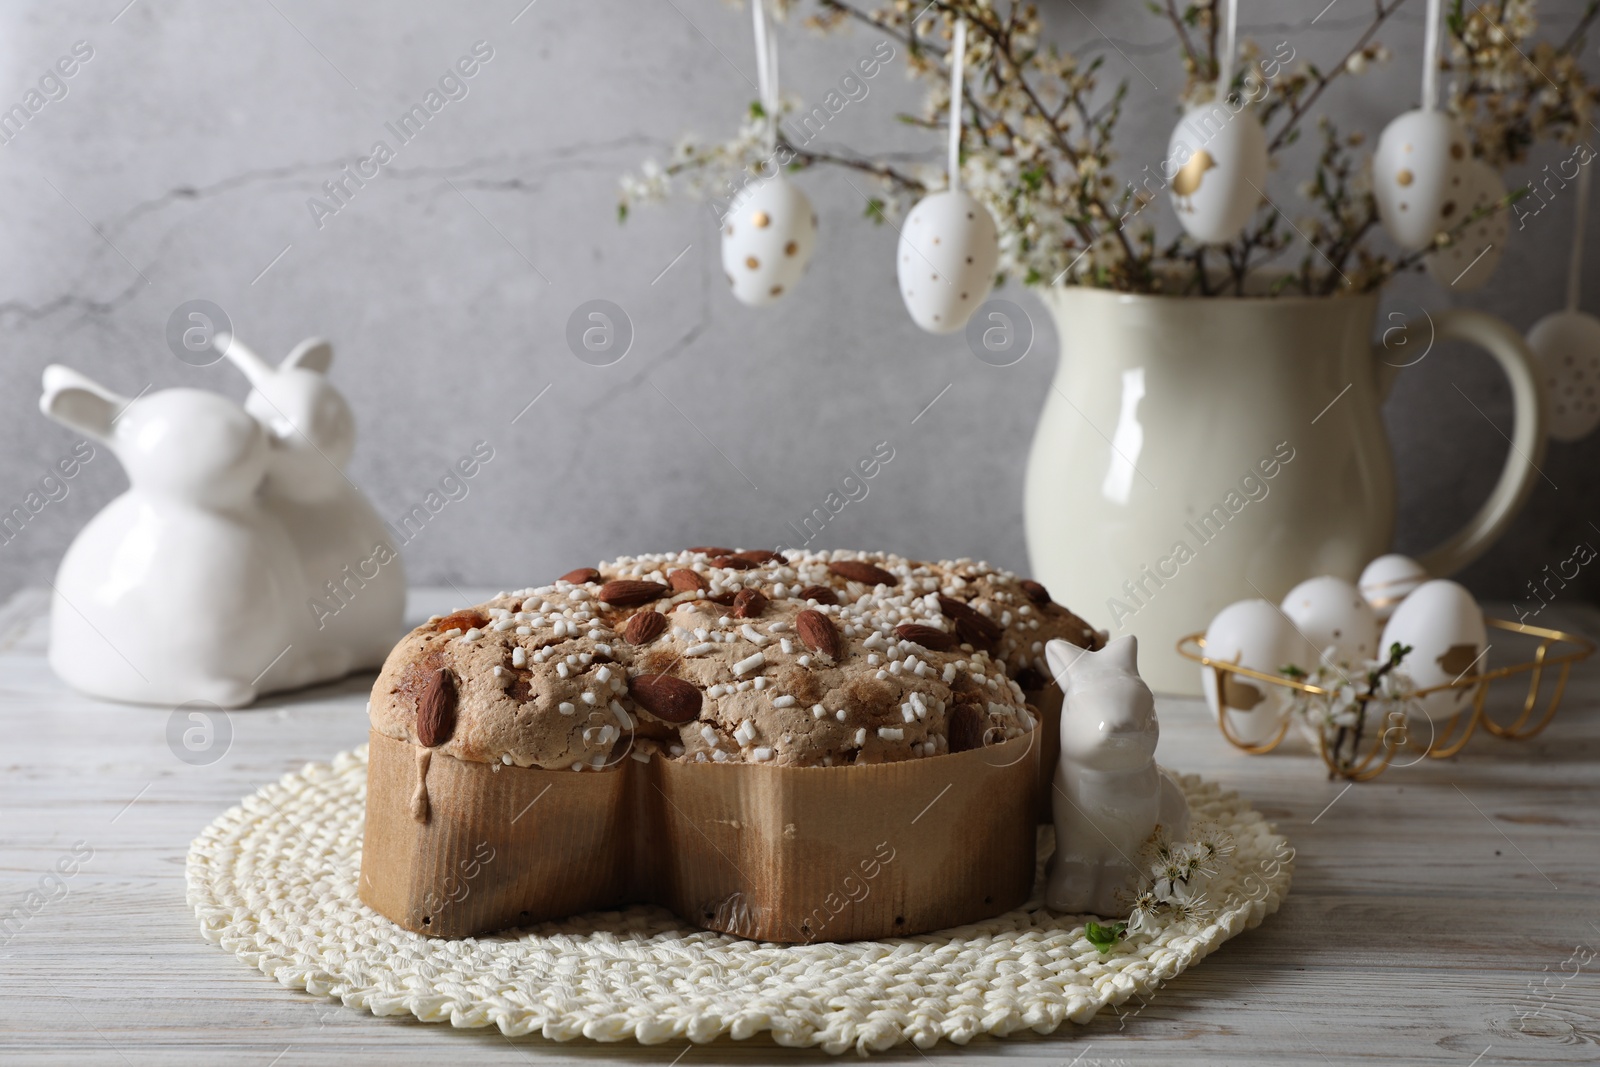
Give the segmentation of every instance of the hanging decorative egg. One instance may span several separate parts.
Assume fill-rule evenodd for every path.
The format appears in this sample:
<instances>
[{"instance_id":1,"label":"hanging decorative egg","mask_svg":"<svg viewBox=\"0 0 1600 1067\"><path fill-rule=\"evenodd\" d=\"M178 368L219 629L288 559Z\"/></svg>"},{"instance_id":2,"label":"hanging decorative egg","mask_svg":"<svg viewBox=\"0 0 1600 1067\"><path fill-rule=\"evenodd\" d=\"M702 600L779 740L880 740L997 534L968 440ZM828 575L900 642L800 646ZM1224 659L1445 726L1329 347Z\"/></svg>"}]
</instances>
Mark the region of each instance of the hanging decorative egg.
<instances>
[{"instance_id":1,"label":"hanging decorative egg","mask_svg":"<svg viewBox=\"0 0 1600 1067\"><path fill-rule=\"evenodd\" d=\"M1493 210L1455 234L1453 243L1430 252L1425 261L1430 275L1441 284L1462 291L1473 291L1482 287L1493 273L1500 259L1509 235L1509 216L1505 210ZM1468 159L1450 176L1448 197L1440 209L1445 228L1452 230L1465 218L1480 210L1494 209L1507 193L1498 172L1482 160Z\"/></svg>"},{"instance_id":2,"label":"hanging decorative egg","mask_svg":"<svg viewBox=\"0 0 1600 1067\"><path fill-rule=\"evenodd\" d=\"M897 272L902 298L914 322L925 331L942 334L960 331L991 291L999 258L997 229L992 217L984 206L965 192L948 191L929 195L917 204L904 221L897 252Z\"/></svg>"},{"instance_id":3,"label":"hanging decorative egg","mask_svg":"<svg viewBox=\"0 0 1600 1067\"><path fill-rule=\"evenodd\" d=\"M1600 426L1600 319L1581 311L1565 310L1541 318L1529 332L1527 340L1538 361L1541 381L1546 393L1549 434L1558 440L1570 442L1583 438Z\"/></svg>"},{"instance_id":4,"label":"hanging decorative egg","mask_svg":"<svg viewBox=\"0 0 1600 1067\"><path fill-rule=\"evenodd\" d=\"M1486 672L1487 633L1481 609L1469 592L1457 583L1440 579L1422 584L1401 603L1385 627L1381 641L1384 656L1395 642L1412 648L1400 665L1419 691ZM1472 708L1473 688L1444 689L1417 699L1419 712L1437 726L1446 722L1457 713Z\"/></svg>"},{"instance_id":5,"label":"hanging decorative egg","mask_svg":"<svg viewBox=\"0 0 1600 1067\"><path fill-rule=\"evenodd\" d=\"M1171 178L1169 192L1180 224L1194 239L1211 244L1231 242L1245 226L1264 195L1269 158L1265 134L1258 120L1247 109L1236 112L1220 101L1190 109L1169 138L1168 157L1172 164L1183 161Z\"/></svg>"},{"instance_id":6,"label":"hanging decorative egg","mask_svg":"<svg viewBox=\"0 0 1600 1067\"><path fill-rule=\"evenodd\" d=\"M1405 251L1418 251L1430 245L1441 230L1448 229L1451 219L1445 215L1446 204L1454 204L1457 212L1460 186L1452 181L1468 157L1467 140L1457 120L1440 110L1416 109L1398 116L1382 131L1373 161L1372 187L1382 224L1392 239Z\"/></svg>"},{"instance_id":7,"label":"hanging decorative egg","mask_svg":"<svg viewBox=\"0 0 1600 1067\"><path fill-rule=\"evenodd\" d=\"M722 235L722 263L735 298L754 308L772 303L792 289L805 270L816 242L817 218L807 197L798 187L778 176L754 184L725 217Z\"/></svg>"}]
</instances>

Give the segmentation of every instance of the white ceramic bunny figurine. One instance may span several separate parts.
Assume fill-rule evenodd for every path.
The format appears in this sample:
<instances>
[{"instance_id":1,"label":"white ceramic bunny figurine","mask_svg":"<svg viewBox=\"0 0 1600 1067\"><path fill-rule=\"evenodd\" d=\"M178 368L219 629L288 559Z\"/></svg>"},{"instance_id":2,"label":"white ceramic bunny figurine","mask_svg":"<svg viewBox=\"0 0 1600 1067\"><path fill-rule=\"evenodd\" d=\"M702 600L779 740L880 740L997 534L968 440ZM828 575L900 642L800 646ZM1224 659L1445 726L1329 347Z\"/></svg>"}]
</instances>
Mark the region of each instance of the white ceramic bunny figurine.
<instances>
[{"instance_id":1,"label":"white ceramic bunny figurine","mask_svg":"<svg viewBox=\"0 0 1600 1067\"><path fill-rule=\"evenodd\" d=\"M248 378L252 386L244 408L262 424L273 446L263 491L264 505L284 523L299 553L308 582L297 609L306 631L304 642L318 679L338 677L352 670L380 667L403 630L406 584L403 566L383 523L366 498L342 472L355 446L354 422L348 404L325 376L332 359L332 346L317 337L303 341L275 369L232 335L219 334L213 342Z\"/></svg>"},{"instance_id":2,"label":"white ceramic bunny figurine","mask_svg":"<svg viewBox=\"0 0 1600 1067\"><path fill-rule=\"evenodd\" d=\"M247 705L264 689L306 684L311 678L304 661L292 653L305 581L295 548L283 525L263 509L258 492L268 469L270 445L258 422L231 400L197 389L169 389L129 401L65 366L50 366L44 371L41 410L50 417L107 445L125 468L131 487L91 520L68 549L57 574L52 609L49 661L59 677L88 694L122 701L172 705L203 700L226 708Z\"/></svg>"},{"instance_id":3,"label":"white ceramic bunny figurine","mask_svg":"<svg viewBox=\"0 0 1600 1067\"><path fill-rule=\"evenodd\" d=\"M1188 805L1176 782L1156 766L1153 758L1159 734L1153 694L1137 673L1137 639L1129 634L1112 642L1099 652L1089 652L1057 639L1046 645L1047 663L1063 692L1060 753L1054 781L1053 806L1057 845L1048 876L1044 903L1054 911L1112 918L1128 913L1137 854L1159 823L1173 841L1185 838L1189 827Z\"/></svg>"}]
</instances>

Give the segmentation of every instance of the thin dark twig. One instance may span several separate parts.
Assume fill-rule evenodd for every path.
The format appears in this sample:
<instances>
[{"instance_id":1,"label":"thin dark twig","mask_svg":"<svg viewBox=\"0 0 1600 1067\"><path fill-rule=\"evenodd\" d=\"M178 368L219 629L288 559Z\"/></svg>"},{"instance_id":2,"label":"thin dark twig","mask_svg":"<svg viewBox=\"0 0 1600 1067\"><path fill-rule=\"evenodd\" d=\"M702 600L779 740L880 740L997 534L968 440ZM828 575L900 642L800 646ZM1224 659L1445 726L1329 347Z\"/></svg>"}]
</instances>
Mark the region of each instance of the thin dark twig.
<instances>
[{"instance_id":1,"label":"thin dark twig","mask_svg":"<svg viewBox=\"0 0 1600 1067\"><path fill-rule=\"evenodd\" d=\"M1269 144L1269 152L1275 151L1283 145L1304 116L1313 106L1330 84L1347 71L1350 59L1365 49L1380 28L1406 0L1396 0L1385 8L1380 0L1375 0L1375 15L1374 20L1351 48L1328 73L1318 75L1316 85L1302 101L1291 105L1289 117L1284 126L1273 138Z\"/></svg>"},{"instance_id":2,"label":"thin dark twig","mask_svg":"<svg viewBox=\"0 0 1600 1067\"><path fill-rule=\"evenodd\" d=\"M1591 0L1588 6L1572 28L1560 47L1560 51L1570 53L1579 51L1586 37L1587 30L1600 12L1600 0Z\"/></svg>"}]
</instances>

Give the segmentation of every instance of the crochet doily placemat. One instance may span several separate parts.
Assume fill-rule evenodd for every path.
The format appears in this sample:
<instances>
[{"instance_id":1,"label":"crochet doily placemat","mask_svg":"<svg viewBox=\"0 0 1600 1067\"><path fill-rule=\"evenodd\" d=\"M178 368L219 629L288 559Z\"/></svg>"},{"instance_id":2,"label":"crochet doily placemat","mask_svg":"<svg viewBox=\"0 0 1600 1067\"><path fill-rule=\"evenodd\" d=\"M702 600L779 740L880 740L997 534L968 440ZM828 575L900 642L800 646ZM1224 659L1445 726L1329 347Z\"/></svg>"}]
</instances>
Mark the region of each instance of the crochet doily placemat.
<instances>
[{"instance_id":1,"label":"crochet doily placemat","mask_svg":"<svg viewBox=\"0 0 1600 1067\"><path fill-rule=\"evenodd\" d=\"M941 1038L963 1044L977 1034L1050 1033L1067 1020L1084 1024L1101 1008L1147 993L1276 910L1288 886L1293 850L1242 799L1192 775L1181 778L1194 815L1231 833L1236 849L1232 864L1210 881L1209 898L1227 903L1202 926L1168 927L1130 937L1104 956L1086 939L1083 921L1042 909L1039 890L1025 907L985 922L917 937L845 944L774 945L705 932L654 906L593 913L498 936L450 941L410 934L366 907L357 897L365 800L366 746L283 777L224 813L191 844L187 862L188 897L205 936L284 985L383 1015L406 1014L459 1027L497 1026L509 1037L537 1033L554 1040L710 1041L726 1034L740 1040L767 1030L779 1045L820 1047L829 1052L884 1050L907 1040L927 1049Z\"/></svg>"}]
</instances>

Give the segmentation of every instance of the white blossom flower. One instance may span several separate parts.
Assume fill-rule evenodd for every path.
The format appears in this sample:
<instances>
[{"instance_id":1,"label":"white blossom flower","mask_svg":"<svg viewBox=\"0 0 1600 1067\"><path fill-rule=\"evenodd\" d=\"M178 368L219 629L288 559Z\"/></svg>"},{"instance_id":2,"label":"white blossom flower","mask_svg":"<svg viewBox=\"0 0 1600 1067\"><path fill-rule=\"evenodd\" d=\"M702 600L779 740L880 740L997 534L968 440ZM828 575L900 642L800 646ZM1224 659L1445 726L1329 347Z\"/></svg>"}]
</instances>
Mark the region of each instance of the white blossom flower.
<instances>
[{"instance_id":1,"label":"white blossom flower","mask_svg":"<svg viewBox=\"0 0 1600 1067\"><path fill-rule=\"evenodd\" d=\"M1161 905L1152 891L1147 890L1136 895L1127 920L1127 933L1132 934L1155 930L1158 924L1158 918Z\"/></svg>"}]
</instances>

